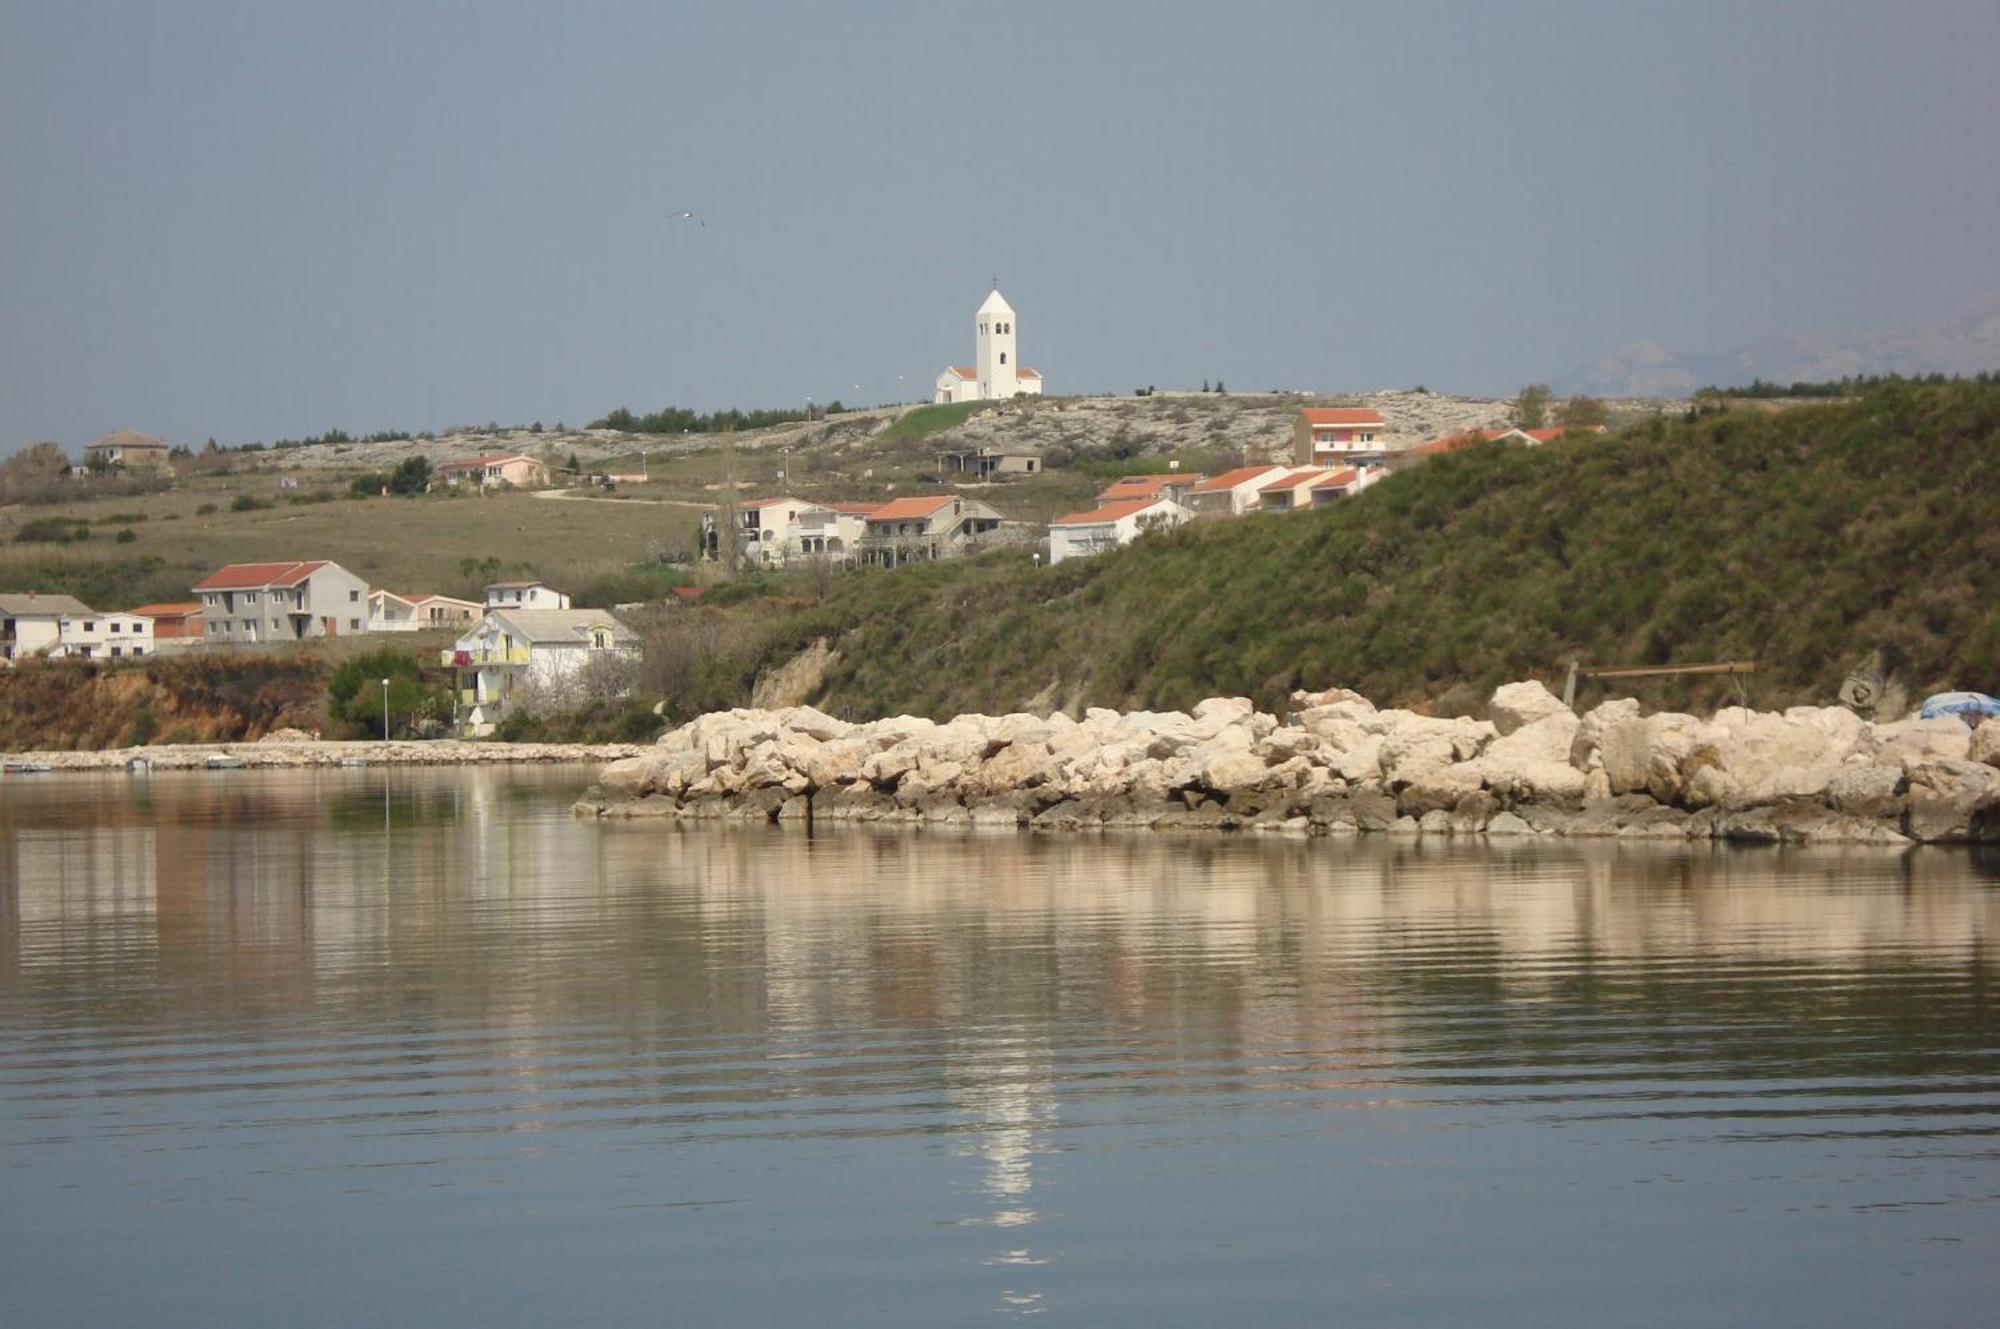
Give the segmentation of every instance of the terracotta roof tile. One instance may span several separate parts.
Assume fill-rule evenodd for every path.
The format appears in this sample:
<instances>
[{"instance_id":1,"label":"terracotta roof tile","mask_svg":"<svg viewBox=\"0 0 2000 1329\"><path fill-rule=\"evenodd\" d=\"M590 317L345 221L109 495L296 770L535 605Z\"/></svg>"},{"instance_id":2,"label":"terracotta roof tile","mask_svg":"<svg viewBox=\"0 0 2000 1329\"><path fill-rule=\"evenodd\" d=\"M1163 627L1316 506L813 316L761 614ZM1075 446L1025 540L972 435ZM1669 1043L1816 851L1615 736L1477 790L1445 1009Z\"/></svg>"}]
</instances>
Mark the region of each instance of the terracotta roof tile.
<instances>
[{"instance_id":1,"label":"terracotta roof tile","mask_svg":"<svg viewBox=\"0 0 2000 1329\"><path fill-rule=\"evenodd\" d=\"M868 521L888 521L926 518L934 514L942 507L954 501L950 494L941 496L917 497L898 499L877 508L868 514Z\"/></svg>"},{"instance_id":2,"label":"terracotta roof tile","mask_svg":"<svg viewBox=\"0 0 2000 1329\"><path fill-rule=\"evenodd\" d=\"M1234 469L1205 480L1194 486L1191 493L1210 493L1226 491L1284 468L1274 465L1244 467Z\"/></svg>"},{"instance_id":3,"label":"terracotta roof tile","mask_svg":"<svg viewBox=\"0 0 2000 1329\"><path fill-rule=\"evenodd\" d=\"M1327 407L1302 407L1302 414L1309 424L1321 426L1381 426L1384 422L1379 412L1371 408Z\"/></svg>"},{"instance_id":4,"label":"terracotta roof tile","mask_svg":"<svg viewBox=\"0 0 2000 1329\"><path fill-rule=\"evenodd\" d=\"M194 591L253 589L271 585L289 585L325 564L319 562L308 564L291 561L287 562L235 564L226 565L194 585Z\"/></svg>"}]
</instances>

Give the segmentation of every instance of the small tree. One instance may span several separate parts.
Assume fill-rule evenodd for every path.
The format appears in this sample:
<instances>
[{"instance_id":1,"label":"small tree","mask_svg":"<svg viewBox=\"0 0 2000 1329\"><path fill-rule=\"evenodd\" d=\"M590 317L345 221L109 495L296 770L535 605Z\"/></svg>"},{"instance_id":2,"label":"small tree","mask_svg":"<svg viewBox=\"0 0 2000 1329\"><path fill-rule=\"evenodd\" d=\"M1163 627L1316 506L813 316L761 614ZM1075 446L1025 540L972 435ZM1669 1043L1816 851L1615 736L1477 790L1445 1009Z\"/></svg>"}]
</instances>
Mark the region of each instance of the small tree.
<instances>
[{"instance_id":1,"label":"small tree","mask_svg":"<svg viewBox=\"0 0 2000 1329\"><path fill-rule=\"evenodd\" d=\"M405 458L390 475L387 487L393 495L410 496L427 492L431 482L431 467L429 461L421 455Z\"/></svg>"},{"instance_id":2,"label":"small tree","mask_svg":"<svg viewBox=\"0 0 2000 1329\"><path fill-rule=\"evenodd\" d=\"M1593 428L1606 425L1609 418L1608 410L1601 401L1584 395L1571 397L1556 413L1556 424L1567 429Z\"/></svg>"},{"instance_id":3,"label":"small tree","mask_svg":"<svg viewBox=\"0 0 2000 1329\"><path fill-rule=\"evenodd\" d=\"M1543 428L1547 422L1548 405L1551 397L1551 390L1547 384L1531 384L1521 389L1515 401L1513 413L1515 426L1524 429Z\"/></svg>"}]
</instances>

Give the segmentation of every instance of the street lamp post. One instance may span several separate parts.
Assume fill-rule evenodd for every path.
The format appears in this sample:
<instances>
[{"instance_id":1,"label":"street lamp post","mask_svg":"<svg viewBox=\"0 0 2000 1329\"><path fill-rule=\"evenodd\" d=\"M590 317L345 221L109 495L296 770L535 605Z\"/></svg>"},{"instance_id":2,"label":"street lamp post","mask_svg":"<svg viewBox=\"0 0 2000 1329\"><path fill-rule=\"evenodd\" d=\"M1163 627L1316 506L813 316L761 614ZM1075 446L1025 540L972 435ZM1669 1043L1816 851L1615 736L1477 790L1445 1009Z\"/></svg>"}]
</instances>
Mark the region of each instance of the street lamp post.
<instances>
[{"instance_id":1,"label":"street lamp post","mask_svg":"<svg viewBox=\"0 0 2000 1329\"><path fill-rule=\"evenodd\" d=\"M380 680L382 690L384 725L384 731L383 740L385 744L389 741L390 728L389 694L390 680L387 676Z\"/></svg>"}]
</instances>

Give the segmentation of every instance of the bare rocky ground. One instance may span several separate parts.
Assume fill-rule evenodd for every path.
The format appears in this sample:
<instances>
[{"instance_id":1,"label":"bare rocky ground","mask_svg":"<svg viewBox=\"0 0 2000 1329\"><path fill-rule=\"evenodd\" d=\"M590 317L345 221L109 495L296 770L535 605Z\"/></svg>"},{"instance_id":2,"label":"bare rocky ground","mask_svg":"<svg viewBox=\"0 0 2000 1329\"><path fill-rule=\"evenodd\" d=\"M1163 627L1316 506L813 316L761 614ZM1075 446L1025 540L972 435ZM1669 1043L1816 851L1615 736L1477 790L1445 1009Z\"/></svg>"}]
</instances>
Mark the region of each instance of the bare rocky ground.
<instances>
[{"instance_id":1,"label":"bare rocky ground","mask_svg":"<svg viewBox=\"0 0 2000 1329\"><path fill-rule=\"evenodd\" d=\"M924 450L972 450L988 446L1045 450L1055 446L1098 447L1124 439L1138 457L1196 450L1230 450L1257 459L1281 457L1290 446L1292 423L1301 405L1372 405L1385 417L1384 442L1397 447L1414 445L1452 432L1507 424L1510 401L1407 390L1389 390L1334 396L1160 392L1144 397L1023 398L976 413L958 427L929 436L920 446ZM588 469L645 452L660 460L717 446L715 435L661 436L609 430L520 430L447 433L434 439L311 445L253 455L255 464L274 471L385 471L411 455L424 455L435 464L491 453L523 452L561 463L573 455ZM917 406L890 406L736 434L734 446L753 453L773 449L865 454L894 422ZM1617 419L1632 418L1662 410L1683 410L1684 402L1634 399L1606 403Z\"/></svg>"},{"instance_id":2,"label":"bare rocky ground","mask_svg":"<svg viewBox=\"0 0 2000 1329\"><path fill-rule=\"evenodd\" d=\"M1246 698L1214 698L1183 712L965 715L943 724L909 716L851 725L807 707L709 713L667 734L641 755L609 764L576 808L583 815L794 823L841 821L1068 830L1105 828L1582 837L1897 845L2000 840L2000 718L1973 728L1957 718L1871 723L1842 708L1796 707L1779 714L1730 707L1706 718L1674 713L1643 715L1634 700L1608 701L1580 717L1536 682L1498 688L1484 720L1435 718L1376 706L1347 689L1295 694L1284 718L1257 712Z\"/></svg>"}]
</instances>

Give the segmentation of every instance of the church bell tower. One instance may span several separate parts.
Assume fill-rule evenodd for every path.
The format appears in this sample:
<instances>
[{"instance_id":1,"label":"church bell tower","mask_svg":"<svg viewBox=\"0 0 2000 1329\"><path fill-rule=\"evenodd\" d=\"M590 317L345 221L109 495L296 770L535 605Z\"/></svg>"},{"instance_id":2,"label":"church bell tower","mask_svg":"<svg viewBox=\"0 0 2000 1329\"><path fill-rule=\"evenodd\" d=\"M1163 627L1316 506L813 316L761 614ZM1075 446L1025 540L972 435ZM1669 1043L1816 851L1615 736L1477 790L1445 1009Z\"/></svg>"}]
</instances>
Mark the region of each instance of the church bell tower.
<instances>
[{"instance_id":1,"label":"church bell tower","mask_svg":"<svg viewBox=\"0 0 2000 1329\"><path fill-rule=\"evenodd\" d=\"M975 314L975 362L980 398L1005 400L1014 397L1018 391L1018 361L1014 311L997 289L997 278L992 289Z\"/></svg>"}]
</instances>

